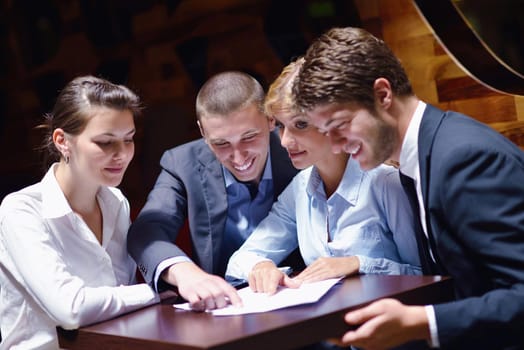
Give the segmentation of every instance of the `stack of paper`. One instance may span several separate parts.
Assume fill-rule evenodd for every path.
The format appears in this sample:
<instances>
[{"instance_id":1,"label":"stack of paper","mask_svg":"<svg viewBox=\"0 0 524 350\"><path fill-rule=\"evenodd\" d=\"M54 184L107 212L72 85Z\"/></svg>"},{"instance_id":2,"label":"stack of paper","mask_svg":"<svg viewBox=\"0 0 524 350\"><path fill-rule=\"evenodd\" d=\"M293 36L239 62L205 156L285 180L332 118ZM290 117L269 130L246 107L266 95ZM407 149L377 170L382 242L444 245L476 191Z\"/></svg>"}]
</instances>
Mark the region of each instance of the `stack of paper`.
<instances>
[{"instance_id":1,"label":"stack of paper","mask_svg":"<svg viewBox=\"0 0 524 350\"><path fill-rule=\"evenodd\" d=\"M332 287L342 278L335 278L322 281L310 283L304 283L298 288L293 288L279 287L274 295L269 295L265 293L256 293L252 291L250 287L246 287L237 291L243 303L243 307L239 308L230 305L221 309L207 311L218 316L237 315L264 312L297 305L316 302ZM175 304L173 307L186 310L192 310L187 302L183 304Z\"/></svg>"}]
</instances>

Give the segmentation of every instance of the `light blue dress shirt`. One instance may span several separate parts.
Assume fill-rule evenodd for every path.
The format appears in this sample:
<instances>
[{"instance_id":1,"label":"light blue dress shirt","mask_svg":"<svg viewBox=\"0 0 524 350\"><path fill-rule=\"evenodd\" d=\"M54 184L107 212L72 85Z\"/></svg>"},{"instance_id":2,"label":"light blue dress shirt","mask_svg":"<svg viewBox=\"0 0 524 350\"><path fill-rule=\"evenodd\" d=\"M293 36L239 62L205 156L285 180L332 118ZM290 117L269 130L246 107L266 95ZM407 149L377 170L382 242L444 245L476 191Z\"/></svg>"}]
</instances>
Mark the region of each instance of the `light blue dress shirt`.
<instances>
[{"instance_id":1,"label":"light blue dress shirt","mask_svg":"<svg viewBox=\"0 0 524 350\"><path fill-rule=\"evenodd\" d=\"M382 165L370 171L362 171L356 161L350 159L347 164L343 178L335 193L326 199L323 183L315 167L306 168L296 176L275 202L268 216L264 219L240 248L230 259L226 273L227 278L246 279L253 266L263 260L271 260L278 264L298 246L305 263L309 265L320 257L356 256L360 263L360 273L395 274L421 274L420 264L414 231L412 227L413 219L408 200L400 183L398 170L390 166Z\"/></svg>"}]
</instances>

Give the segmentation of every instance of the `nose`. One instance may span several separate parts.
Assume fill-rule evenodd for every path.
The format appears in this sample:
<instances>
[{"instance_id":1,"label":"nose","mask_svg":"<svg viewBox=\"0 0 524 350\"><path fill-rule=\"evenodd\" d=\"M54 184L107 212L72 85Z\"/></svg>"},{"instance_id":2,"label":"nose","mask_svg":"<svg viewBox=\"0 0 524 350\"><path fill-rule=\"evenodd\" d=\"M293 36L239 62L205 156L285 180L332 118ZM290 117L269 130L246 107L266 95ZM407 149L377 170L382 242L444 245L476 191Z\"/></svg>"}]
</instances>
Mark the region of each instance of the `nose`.
<instances>
[{"instance_id":1,"label":"nose","mask_svg":"<svg viewBox=\"0 0 524 350\"><path fill-rule=\"evenodd\" d=\"M279 131L281 141L281 145L285 148L288 148L295 143L295 139L294 138L291 134L288 129L284 128L280 128Z\"/></svg>"},{"instance_id":2,"label":"nose","mask_svg":"<svg viewBox=\"0 0 524 350\"><path fill-rule=\"evenodd\" d=\"M120 142L115 142L114 145L113 154L113 158L117 160L124 160L124 161L132 158L134 154L134 143L132 142L128 142L122 141Z\"/></svg>"},{"instance_id":3,"label":"nose","mask_svg":"<svg viewBox=\"0 0 524 350\"><path fill-rule=\"evenodd\" d=\"M231 157L232 155L232 161L236 164L243 164L246 158L246 154L247 152L241 147L238 146L234 148Z\"/></svg>"},{"instance_id":4,"label":"nose","mask_svg":"<svg viewBox=\"0 0 524 350\"><path fill-rule=\"evenodd\" d=\"M331 145L332 151L334 154L338 154L342 152L343 150L344 144L345 144L347 140L341 135L334 130L333 131L329 131L327 135L329 137Z\"/></svg>"}]
</instances>

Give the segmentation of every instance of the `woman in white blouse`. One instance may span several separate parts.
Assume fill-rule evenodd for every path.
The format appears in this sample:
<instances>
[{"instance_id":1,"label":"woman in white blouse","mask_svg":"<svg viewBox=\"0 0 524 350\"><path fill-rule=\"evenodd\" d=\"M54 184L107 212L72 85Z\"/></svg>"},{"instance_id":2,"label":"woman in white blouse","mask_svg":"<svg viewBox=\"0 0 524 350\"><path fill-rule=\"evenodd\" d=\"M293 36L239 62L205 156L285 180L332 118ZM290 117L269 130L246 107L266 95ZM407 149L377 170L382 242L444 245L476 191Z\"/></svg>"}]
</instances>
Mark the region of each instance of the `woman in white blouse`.
<instances>
[{"instance_id":1,"label":"woman in white blouse","mask_svg":"<svg viewBox=\"0 0 524 350\"><path fill-rule=\"evenodd\" d=\"M53 163L41 181L5 197L0 207L0 328L2 336L1 349L59 349L55 326L71 329L107 319L158 301L158 297L147 284L135 284L135 264L126 251L126 238L130 217L128 201L117 188L134 153L135 118L140 112L140 102L137 96L127 88L98 78L87 76L74 79L61 91L52 112L46 116L46 139L44 144Z\"/></svg>"},{"instance_id":2,"label":"woman in white blouse","mask_svg":"<svg viewBox=\"0 0 524 350\"><path fill-rule=\"evenodd\" d=\"M398 274L421 274L420 262L412 225L413 220L408 201L400 183L398 171L393 167L384 165L370 171L362 171L353 157L358 157L359 148L336 154L332 153L329 139L310 124L307 116L296 111L291 96L293 81L302 63L300 58L286 67L270 88L264 104L266 114L273 116L279 129L282 145L286 148L294 166L302 170L281 194L268 215L230 259L226 273L226 278L247 280L254 291L274 293L279 285L294 287L305 281L315 281L361 273ZM275 266L298 246L307 268L294 279L290 278Z\"/></svg>"}]
</instances>

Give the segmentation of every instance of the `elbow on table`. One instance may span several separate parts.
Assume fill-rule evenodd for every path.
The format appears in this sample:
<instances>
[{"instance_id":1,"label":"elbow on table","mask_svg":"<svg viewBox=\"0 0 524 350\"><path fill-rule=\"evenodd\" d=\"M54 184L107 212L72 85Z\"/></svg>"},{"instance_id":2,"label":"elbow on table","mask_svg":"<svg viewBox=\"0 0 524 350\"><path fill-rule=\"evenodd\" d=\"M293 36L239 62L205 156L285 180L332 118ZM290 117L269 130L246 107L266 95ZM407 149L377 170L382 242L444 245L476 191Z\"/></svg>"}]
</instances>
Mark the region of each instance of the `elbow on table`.
<instances>
[{"instance_id":1,"label":"elbow on table","mask_svg":"<svg viewBox=\"0 0 524 350\"><path fill-rule=\"evenodd\" d=\"M80 313L74 311L66 306L64 306L59 308L59 310L54 310L54 313L53 317L56 321L59 326L67 330L71 330L79 328L82 324L82 318Z\"/></svg>"},{"instance_id":2,"label":"elbow on table","mask_svg":"<svg viewBox=\"0 0 524 350\"><path fill-rule=\"evenodd\" d=\"M76 295L70 298L63 298L58 304L53 307L51 314L59 326L67 330L72 330L96 321L100 316L101 309L103 309L105 305L99 305L99 307L90 306L86 299L86 294L82 289Z\"/></svg>"}]
</instances>

